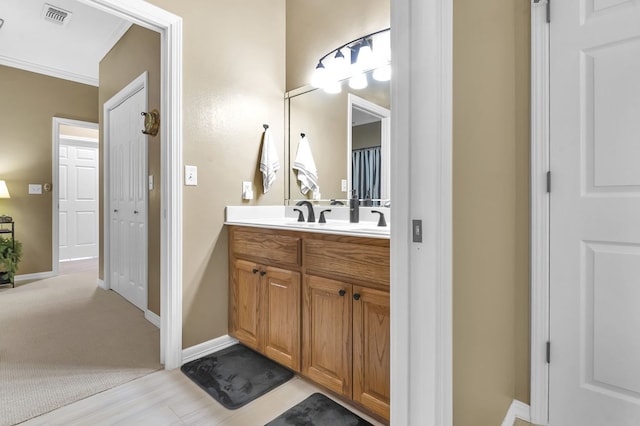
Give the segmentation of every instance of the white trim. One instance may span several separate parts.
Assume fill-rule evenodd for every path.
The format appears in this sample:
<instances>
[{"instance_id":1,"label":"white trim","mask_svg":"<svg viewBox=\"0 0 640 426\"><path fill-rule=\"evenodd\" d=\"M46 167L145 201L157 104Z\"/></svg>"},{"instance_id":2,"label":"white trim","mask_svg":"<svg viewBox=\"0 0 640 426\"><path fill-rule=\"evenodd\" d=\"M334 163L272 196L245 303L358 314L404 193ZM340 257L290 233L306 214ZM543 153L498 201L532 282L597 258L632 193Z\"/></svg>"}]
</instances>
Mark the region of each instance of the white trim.
<instances>
[{"instance_id":1,"label":"white trim","mask_svg":"<svg viewBox=\"0 0 640 426\"><path fill-rule=\"evenodd\" d=\"M103 272L105 285L107 289L112 289L111 276L110 239L111 218L110 173L110 143L111 137L110 132L111 122L110 112L139 92L143 92L144 103L143 111L148 111L148 72L144 71L141 75L133 80L104 103L103 108L103 162L104 166L103 177L103 202L104 206L103 217L104 238L103 245ZM143 239L145 243L141 257L144 264L142 282L144 288L142 306L137 306L145 311L148 306L148 284L147 280L148 258L148 191L144 190L144 232ZM143 176L148 176L147 156L148 150L147 142L148 138L144 135L144 151L145 155L142 162L142 166L144 170Z\"/></svg>"},{"instance_id":2,"label":"white trim","mask_svg":"<svg viewBox=\"0 0 640 426\"><path fill-rule=\"evenodd\" d=\"M0 55L0 65L2 65L14 68L62 79L92 86L98 86L98 79L94 77L81 74L72 73L68 71L29 62L26 61Z\"/></svg>"},{"instance_id":3,"label":"white trim","mask_svg":"<svg viewBox=\"0 0 640 426\"><path fill-rule=\"evenodd\" d=\"M148 309L145 312L145 319L152 323L154 325L158 328L162 327L161 326L161 317Z\"/></svg>"},{"instance_id":4,"label":"white trim","mask_svg":"<svg viewBox=\"0 0 640 426\"><path fill-rule=\"evenodd\" d=\"M391 9L392 45L393 60L392 97L392 187L394 210L392 217L391 265L391 424L403 425L452 426L452 150L452 43L453 0L395 0ZM411 243L411 219L422 219L424 243Z\"/></svg>"},{"instance_id":5,"label":"white trim","mask_svg":"<svg viewBox=\"0 0 640 426\"><path fill-rule=\"evenodd\" d=\"M64 145L63 140L72 140L72 137L60 135L60 126L65 125L98 130L98 123L89 122L57 117L53 117L52 120L52 271L56 276L59 271L59 202L59 153L60 145ZM88 138L82 138L83 141L88 141ZM99 143L96 138L95 143Z\"/></svg>"},{"instance_id":6,"label":"white trim","mask_svg":"<svg viewBox=\"0 0 640 426\"><path fill-rule=\"evenodd\" d=\"M352 112L354 108L363 111L380 119L381 125L380 133L381 149L381 172L380 177L381 183L380 187L381 191L380 199L390 199L390 184L389 180L390 174L390 110L360 97L348 92L348 100L347 121L348 125L347 138L347 180L348 184L347 188L352 188L352 137L353 133L352 128Z\"/></svg>"},{"instance_id":7,"label":"white trim","mask_svg":"<svg viewBox=\"0 0 640 426\"><path fill-rule=\"evenodd\" d=\"M187 348L182 351L182 362L183 364L200 358L238 343L238 339L225 335L220 337L207 341L191 347Z\"/></svg>"},{"instance_id":8,"label":"white trim","mask_svg":"<svg viewBox=\"0 0 640 426\"><path fill-rule=\"evenodd\" d=\"M549 137L549 25L546 21L546 2L532 3L531 16L531 230L531 276L530 280L531 310L531 387L530 391L531 421L538 424L548 423L549 369L546 360L546 343L549 338L549 195L546 191L546 173L550 170Z\"/></svg>"},{"instance_id":9,"label":"white trim","mask_svg":"<svg viewBox=\"0 0 640 426\"><path fill-rule=\"evenodd\" d=\"M513 400L503 421L501 426L513 426L516 418L523 420L530 423L530 407L526 404L517 400Z\"/></svg>"},{"instance_id":10,"label":"white trim","mask_svg":"<svg viewBox=\"0 0 640 426\"><path fill-rule=\"evenodd\" d=\"M104 280L98 278L96 282L96 285L100 288L104 289L105 290L109 290L106 287Z\"/></svg>"},{"instance_id":11,"label":"white trim","mask_svg":"<svg viewBox=\"0 0 640 426\"><path fill-rule=\"evenodd\" d=\"M161 122L161 287L161 328L160 333L161 361L168 370L181 366L182 356L182 207L181 165L182 161L182 18L142 0L78 0L83 3L125 19L161 34L161 107L164 118Z\"/></svg>"},{"instance_id":12,"label":"white trim","mask_svg":"<svg viewBox=\"0 0 640 426\"><path fill-rule=\"evenodd\" d=\"M45 272L32 273L28 274L15 275L14 282L20 282L34 280L38 280L50 278L54 277L58 274L53 271L49 271Z\"/></svg>"}]
</instances>

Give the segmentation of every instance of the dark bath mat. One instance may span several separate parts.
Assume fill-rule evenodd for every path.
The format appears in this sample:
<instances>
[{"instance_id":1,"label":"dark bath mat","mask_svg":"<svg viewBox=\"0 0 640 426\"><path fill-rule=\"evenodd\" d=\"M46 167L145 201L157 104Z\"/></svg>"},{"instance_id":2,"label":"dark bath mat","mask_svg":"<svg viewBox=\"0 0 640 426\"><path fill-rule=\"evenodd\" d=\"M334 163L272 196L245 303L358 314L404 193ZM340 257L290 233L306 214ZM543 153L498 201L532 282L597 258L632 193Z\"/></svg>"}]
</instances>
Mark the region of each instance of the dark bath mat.
<instances>
[{"instance_id":1,"label":"dark bath mat","mask_svg":"<svg viewBox=\"0 0 640 426\"><path fill-rule=\"evenodd\" d=\"M236 409L259 397L292 378L294 374L289 370L253 351L239 344L237 344L191 362L184 364L181 368L182 372L225 407L229 409Z\"/></svg>"},{"instance_id":2,"label":"dark bath mat","mask_svg":"<svg viewBox=\"0 0 640 426\"><path fill-rule=\"evenodd\" d=\"M267 424L266 426L373 426L371 423L363 419L327 397L319 393L314 393L306 399L288 410Z\"/></svg>"}]
</instances>

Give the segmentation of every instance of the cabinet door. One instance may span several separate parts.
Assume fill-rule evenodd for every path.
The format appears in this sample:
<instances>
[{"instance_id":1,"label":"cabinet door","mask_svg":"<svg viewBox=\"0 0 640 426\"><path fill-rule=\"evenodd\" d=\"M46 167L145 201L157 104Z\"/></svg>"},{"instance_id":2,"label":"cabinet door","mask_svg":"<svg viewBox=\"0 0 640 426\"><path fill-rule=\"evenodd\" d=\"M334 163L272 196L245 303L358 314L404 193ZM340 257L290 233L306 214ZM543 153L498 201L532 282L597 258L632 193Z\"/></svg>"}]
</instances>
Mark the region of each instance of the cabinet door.
<instances>
[{"instance_id":1,"label":"cabinet door","mask_svg":"<svg viewBox=\"0 0 640 426\"><path fill-rule=\"evenodd\" d=\"M352 358L351 335L351 285L338 281L318 277L310 275L305 275L303 321L303 374L324 386L338 393L351 397L351 368Z\"/></svg>"},{"instance_id":2,"label":"cabinet door","mask_svg":"<svg viewBox=\"0 0 640 426\"><path fill-rule=\"evenodd\" d=\"M354 286L353 294L353 399L363 404L379 415L389 419L390 401L390 304L389 293L372 289Z\"/></svg>"},{"instance_id":3,"label":"cabinet door","mask_svg":"<svg viewBox=\"0 0 640 426\"><path fill-rule=\"evenodd\" d=\"M260 281L259 266L254 263L243 260L237 260L233 263L231 282L231 297L230 334L241 342L255 349L259 348L260 323L259 319L260 301Z\"/></svg>"},{"instance_id":4,"label":"cabinet door","mask_svg":"<svg viewBox=\"0 0 640 426\"><path fill-rule=\"evenodd\" d=\"M300 324L301 320L300 313L300 273L271 267L267 267L263 282L265 289L263 304L264 322L265 326L264 335L264 354L274 360L296 371L300 371Z\"/></svg>"}]
</instances>

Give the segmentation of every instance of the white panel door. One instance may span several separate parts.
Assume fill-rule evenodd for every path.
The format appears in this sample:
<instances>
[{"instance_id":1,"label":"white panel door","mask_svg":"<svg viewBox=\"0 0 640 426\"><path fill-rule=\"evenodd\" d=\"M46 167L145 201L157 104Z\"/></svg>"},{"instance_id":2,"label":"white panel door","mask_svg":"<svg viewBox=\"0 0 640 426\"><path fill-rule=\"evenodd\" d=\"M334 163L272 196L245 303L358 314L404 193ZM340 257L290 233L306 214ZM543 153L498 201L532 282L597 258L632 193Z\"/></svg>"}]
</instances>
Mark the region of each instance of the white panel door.
<instances>
[{"instance_id":1,"label":"white panel door","mask_svg":"<svg viewBox=\"0 0 640 426\"><path fill-rule=\"evenodd\" d=\"M552 2L551 43L551 123L550 134L552 185L551 191L550 302L550 330L551 342L549 424L555 426L640 426L640 0L567 0Z\"/></svg>"},{"instance_id":2,"label":"white panel door","mask_svg":"<svg viewBox=\"0 0 640 426\"><path fill-rule=\"evenodd\" d=\"M146 92L140 89L108 112L110 164L109 182L110 194L110 287L142 310L146 310L147 274L147 191L146 187L147 163L146 137L141 131L144 127L141 112L146 108Z\"/></svg>"},{"instance_id":3,"label":"white panel door","mask_svg":"<svg viewBox=\"0 0 640 426\"><path fill-rule=\"evenodd\" d=\"M97 144L86 144L82 143L74 144L61 140L59 150L59 260L66 260L98 257L98 250L98 151Z\"/></svg>"}]
</instances>

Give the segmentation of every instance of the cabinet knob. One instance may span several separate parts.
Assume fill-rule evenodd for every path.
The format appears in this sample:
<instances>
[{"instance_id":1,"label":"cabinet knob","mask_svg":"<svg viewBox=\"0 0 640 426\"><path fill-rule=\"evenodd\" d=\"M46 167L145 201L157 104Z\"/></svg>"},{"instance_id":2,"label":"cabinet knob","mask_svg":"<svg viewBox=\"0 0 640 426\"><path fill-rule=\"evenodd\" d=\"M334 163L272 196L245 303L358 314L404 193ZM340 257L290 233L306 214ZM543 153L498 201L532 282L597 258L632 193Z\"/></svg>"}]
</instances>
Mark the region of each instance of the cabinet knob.
<instances>
[{"instance_id":1,"label":"cabinet knob","mask_svg":"<svg viewBox=\"0 0 640 426\"><path fill-rule=\"evenodd\" d=\"M136 210L133 211L134 214L138 214L140 212Z\"/></svg>"},{"instance_id":2,"label":"cabinet knob","mask_svg":"<svg viewBox=\"0 0 640 426\"><path fill-rule=\"evenodd\" d=\"M360 294L356 293L353 296L354 300L359 300L361 296Z\"/></svg>"},{"instance_id":3,"label":"cabinet knob","mask_svg":"<svg viewBox=\"0 0 640 426\"><path fill-rule=\"evenodd\" d=\"M119 211L116 209L114 209L113 212L116 213Z\"/></svg>"},{"instance_id":4,"label":"cabinet knob","mask_svg":"<svg viewBox=\"0 0 640 426\"><path fill-rule=\"evenodd\" d=\"M343 289L340 289L342 290L338 290L340 291L338 292L340 296L344 296L346 293L347 292Z\"/></svg>"},{"instance_id":5,"label":"cabinet knob","mask_svg":"<svg viewBox=\"0 0 640 426\"><path fill-rule=\"evenodd\" d=\"M259 270L260 269L254 268L252 271L253 274L256 274Z\"/></svg>"},{"instance_id":6,"label":"cabinet knob","mask_svg":"<svg viewBox=\"0 0 640 426\"><path fill-rule=\"evenodd\" d=\"M260 271L260 275L262 276L266 275L266 271Z\"/></svg>"}]
</instances>

